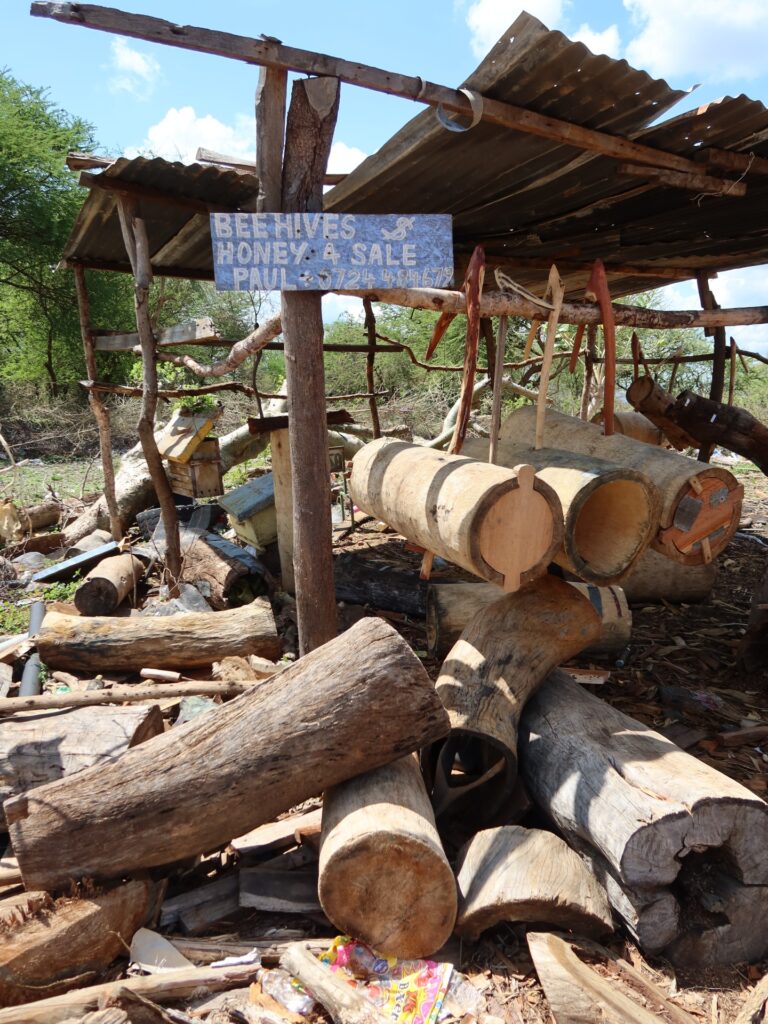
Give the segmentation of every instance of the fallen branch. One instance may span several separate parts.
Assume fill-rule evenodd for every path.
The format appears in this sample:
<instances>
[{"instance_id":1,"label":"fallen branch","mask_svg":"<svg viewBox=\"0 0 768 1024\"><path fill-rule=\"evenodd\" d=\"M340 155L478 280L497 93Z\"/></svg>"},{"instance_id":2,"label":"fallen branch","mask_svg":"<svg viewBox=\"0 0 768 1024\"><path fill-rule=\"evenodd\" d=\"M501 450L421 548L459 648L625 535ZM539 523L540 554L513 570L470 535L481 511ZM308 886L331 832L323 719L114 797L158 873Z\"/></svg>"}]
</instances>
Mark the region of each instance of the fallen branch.
<instances>
[{"instance_id":1,"label":"fallen branch","mask_svg":"<svg viewBox=\"0 0 768 1024\"><path fill-rule=\"evenodd\" d=\"M224 681L194 681L165 685L116 685L109 688L67 693L41 694L37 696L0 698L0 715L11 714L21 711L39 711L53 709L82 707L109 704L131 703L147 700L162 700L193 696L221 697L225 699L247 692L254 684L256 680L250 682Z\"/></svg>"}]
</instances>

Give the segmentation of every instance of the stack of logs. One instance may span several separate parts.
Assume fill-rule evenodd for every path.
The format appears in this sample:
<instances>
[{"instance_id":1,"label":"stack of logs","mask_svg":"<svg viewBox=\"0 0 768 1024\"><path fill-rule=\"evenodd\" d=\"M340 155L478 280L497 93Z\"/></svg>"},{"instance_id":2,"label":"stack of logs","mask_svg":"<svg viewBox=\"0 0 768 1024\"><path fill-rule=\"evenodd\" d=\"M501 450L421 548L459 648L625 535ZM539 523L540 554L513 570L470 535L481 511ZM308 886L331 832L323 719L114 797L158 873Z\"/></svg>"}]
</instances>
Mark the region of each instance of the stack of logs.
<instances>
[{"instance_id":1,"label":"stack of logs","mask_svg":"<svg viewBox=\"0 0 768 1024\"><path fill-rule=\"evenodd\" d=\"M428 597L429 647L443 661L435 686L403 637L381 618L366 618L288 667L269 669L261 680L218 709L164 732L157 706L99 708L99 725L61 711L48 778L24 770L24 750L40 736L41 715L17 716L0 725L0 758L19 774L6 785L3 814L24 889L0 947L0 1001L34 1005L0 1011L0 1024L62 1020L96 1006L97 990L68 991L91 981L122 952L138 928L155 922L192 931L241 907L324 913L331 924L387 955L410 958L436 954L454 932L471 940L502 920L600 938L621 926L646 950L682 964L716 964L763 957L768 949L762 918L768 907L768 805L744 788L683 752L667 739L590 695L558 667L583 651L619 651L628 643L631 623L623 581L646 601L659 581L659 562L686 569L683 587L702 593L711 585L711 561L738 522L739 491L723 472L586 425L576 458L568 458L554 413L548 426L554 448L531 450L532 418L523 410L506 421L498 466L386 439L365 446L354 459L350 488L356 503L426 549L466 569L482 582L432 585ZM76 616L50 613L39 638L44 661L66 668L173 666L182 652L202 668L221 652L273 658L280 644L267 600L209 616L175 615L158 627L152 619L87 618L88 643ZM217 912L165 895L167 881L218 850L244 865L204 885ZM311 842L277 858L267 835L275 819L322 792L322 814L288 818L289 836L320 829L315 869ZM79 592L85 609L119 600L139 572L130 555L118 555L110 580L87 578ZM67 759L86 729L100 734L102 747L72 774ZM253 849L271 853L269 864L246 867ZM519 824L534 807L540 828ZM546 574L552 562L576 580ZM179 980L180 993L194 989L192 976ZM711 505L712 487L725 492Z\"/></svg>"}]
</instances>

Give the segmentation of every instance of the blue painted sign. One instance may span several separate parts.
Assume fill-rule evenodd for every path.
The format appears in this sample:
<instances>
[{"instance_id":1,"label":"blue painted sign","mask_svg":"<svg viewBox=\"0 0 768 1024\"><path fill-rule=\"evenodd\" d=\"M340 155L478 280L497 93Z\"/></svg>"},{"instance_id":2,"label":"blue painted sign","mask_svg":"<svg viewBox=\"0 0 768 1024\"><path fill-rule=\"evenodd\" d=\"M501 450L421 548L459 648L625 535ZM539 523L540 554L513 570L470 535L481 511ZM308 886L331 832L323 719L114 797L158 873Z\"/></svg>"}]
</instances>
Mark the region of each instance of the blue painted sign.
<instances>
[{"instance_id":1,"label":"blue painted sign","mask_svg":"<svg viewBox=\"0 0 768 1024\"><path fill-rule=\"evenodd\" d=\"M221 290L266 291L283 290L361 290L403 287L445 287L453 278L452 219L450 215L365 215L326 213L212 213L210 217L216 289Z\"/></svg>"}]
</instances>

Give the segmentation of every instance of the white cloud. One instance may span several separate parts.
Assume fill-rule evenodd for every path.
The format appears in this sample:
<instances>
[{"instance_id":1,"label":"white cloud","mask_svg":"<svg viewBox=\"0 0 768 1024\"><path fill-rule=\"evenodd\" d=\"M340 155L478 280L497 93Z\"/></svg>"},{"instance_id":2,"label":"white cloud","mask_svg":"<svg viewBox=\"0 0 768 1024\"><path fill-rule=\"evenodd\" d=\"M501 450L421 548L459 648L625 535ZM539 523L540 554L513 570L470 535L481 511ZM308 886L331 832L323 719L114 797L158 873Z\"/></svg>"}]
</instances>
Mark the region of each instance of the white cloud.
<instances>
[{"instance_id":1,"label":"white cloud","mask_svg":"<svg viewBox=\"0 0 768 1024\"><path fill-rule=\"evenodd\" d=\"M634 66L642 68L657 76L692 76L697 80L720 81L751 79L763 75L765 68L765 53L768 48L768 23L764 0L700 0L693 8L689 0L622 0L640 32L627 46L627 58Z\"/></svg>"},{"instance_id":2,"label":"white cloud","mask_svg":"<svg viewBox=\"0 0 768 1024\"><path fill-rule=\"evenodd\" d=\"M328 166L328 172L336 174L348 173L361 163L368 155L356 147L347 145L346 143L340 141L333 143L330 152Z\"/></svg>"},{"instance_id":3,"label":"white cloud","mask_svg":"<svg viewBox=\"0 0 768 1024\"><path fill-rule=\"evenodd\" d=\"M243 114L237 114L233 125L227 124L210 115L199 116L191 105L178 108L170 108L161 120L150 127L141 145L126 150L126 156L149 154L171 160L179 160L186 163L194 162L198 146L250 160L255 160L255 131L253 117Z\"/></svg>"},{"instance_id":4,"label":"white cloud","mask_svg":"<svg viewBox=\"0 0 768 1024\"><path fill-rule=\"evenodd\" d=\"M364 312L361 297L343 296L332 294L324 294L322 298L322 315L324 324L336 321L343 314L351 314L354 319L362 322L364 318Z\"/></svg>"},{"instance_id":5,"label":"white cloud","mask_svg":"<svg viewBox=\"0 0 768 1024\"><path fill-rule=\"evenodd\" d=\"M119 37L111 41L111 63L105 67L113 73L109 80L109 88L111 92L127 92L140 100L148 100L161 76L161 65L155 57L132 48L126 39Z\"/></svg>"},{"instance_id":6,"label":"white cloud","mask_svg":"<svg viewBox=\"0 0 768 1024\"><path fill-rule=\"evenodd\" d=\"M522 3L518 0L475 0L467 10L466 22L470 30L470 39L473 52L479 57L484 57L513 22L521 10ZM559 25L563 11L563 0L526 0L525 10L542 21L548 28L555 28Z\"/></svg>"},{"instance_id":7,"label":"white cloud","mask_svg":"<svg viewBox=\"0 0 768 1024\"><path fill-rule=\"evenodd\" d=\"M710 287L719 305L724 308L764 305L768 283L768 266L760 266L722 272L710 282ZM696 282L686 282L666 287L662 291L665 307L672 309L701 309ZM741 347L754 348L762 352L768 352L768 325L752 325L741 327L727 328L728 336L732 335Z\"/></svg>"},{"instance_id":8,"label":"white cloud","mask_svg":"<svg viewBox=\"0 0 768 1024\"><path fill-rule=\"evenodd\" d=\"M601 32L593 30L588 24L584 23L570 36L575 40L584 43L593 54L604 54L614 58L619 58L621 51L621 42L617 25L613 24Z\"/></svg>"}]
</instances>

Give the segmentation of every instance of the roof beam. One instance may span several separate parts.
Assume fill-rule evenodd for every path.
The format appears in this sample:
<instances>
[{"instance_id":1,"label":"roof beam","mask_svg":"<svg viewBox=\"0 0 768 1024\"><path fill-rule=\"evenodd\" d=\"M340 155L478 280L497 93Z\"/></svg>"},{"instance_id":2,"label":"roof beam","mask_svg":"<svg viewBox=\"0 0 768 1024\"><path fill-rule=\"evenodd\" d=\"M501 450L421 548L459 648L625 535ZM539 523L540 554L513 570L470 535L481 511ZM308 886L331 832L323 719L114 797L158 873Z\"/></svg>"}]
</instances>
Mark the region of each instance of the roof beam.
<instances>
[{"instance_id":1,"label":"roof beam","mask_svg":"<svg viewBox=\"0 0 768 1024\"><path fill-rule=\"evenodd\" d=\"M233 59L256 65L301 73L335 77L346 83L409 99L472 118L472 106L467 96L458 90L409 76L327 55L286 46L271 37L254 38L190 26L182 26L161 19L83 3L63 3L37 0L31 4L31 15L124 36ZM691 174L700 173L700 165L689 159L606 133L537 113L526 108L482 97L481 118L487 122L616 159Z\"/></svg>"},{"instance_id":2,"label":"roof beam","mask_svg":"<svg viewBox=\"0 0 768 1024\"><path fill-rule=\"evenodd\" d=\"M687 189L696 192L712 193L720 197L727 196L742 197L746 194L747 188L744 182L740 181L718 178L700 173L685 173L630 163L619 163L616 168L617 174L643 178L644 180L676 188Z\"/></svg>"},{"instance_id":3,"label":"roof beam","mask_svg":"<svg viewBox=\"0 0 768 1024\"><path fill-rule=\"evenodd\" d=\"M79 176L79 184L89 189L100 189L118 195L127 196L142 200L160 203L164 205L189 210L193 212L206 215L212 212L238 212L236 207L222 204L210 203L206 201L169 192L149 186L116 178L108 177L103 174L93 174L84 170Z\"/></svg>"}]
</instances>

